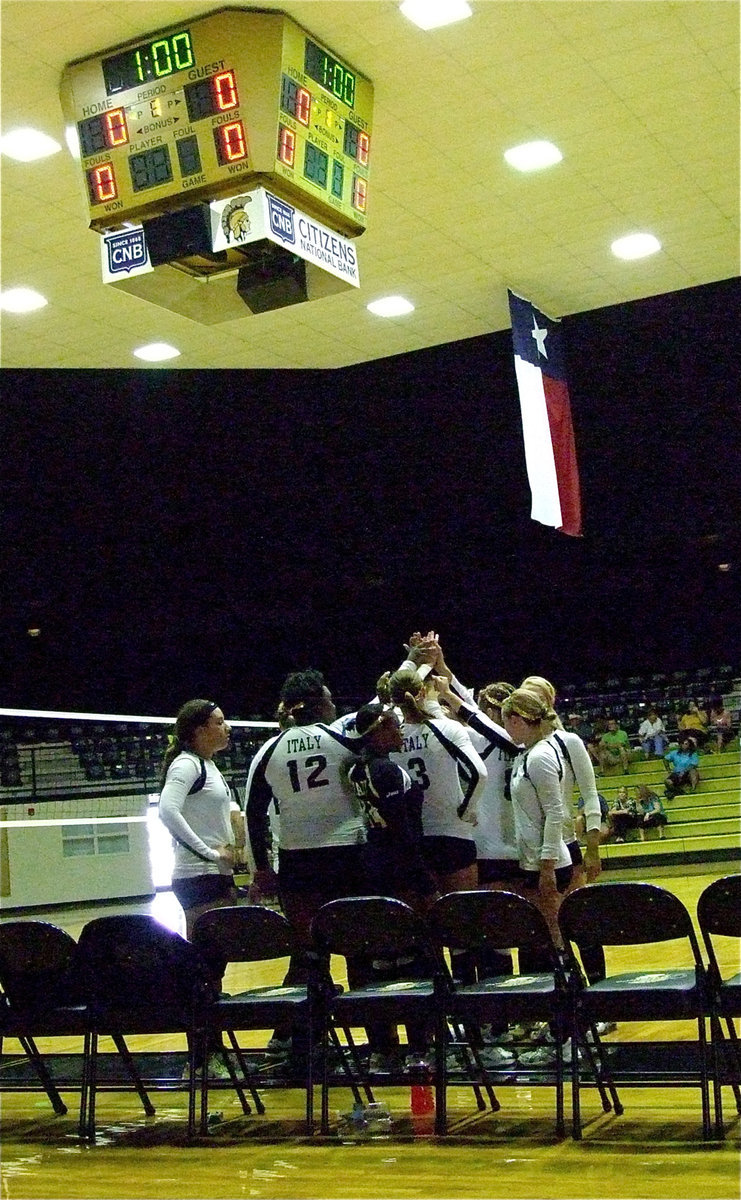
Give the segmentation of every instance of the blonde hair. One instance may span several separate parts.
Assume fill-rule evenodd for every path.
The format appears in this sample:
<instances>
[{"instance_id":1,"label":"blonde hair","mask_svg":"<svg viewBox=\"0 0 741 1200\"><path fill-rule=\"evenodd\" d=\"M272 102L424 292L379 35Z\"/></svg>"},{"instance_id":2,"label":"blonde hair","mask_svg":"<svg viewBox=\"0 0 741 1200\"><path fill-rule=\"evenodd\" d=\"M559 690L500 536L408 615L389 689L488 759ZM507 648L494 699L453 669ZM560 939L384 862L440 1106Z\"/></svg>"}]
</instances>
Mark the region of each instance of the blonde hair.
<instances>
[{"instance_id":1,"label":"blonde hair","mask_svg":"<svg viewBox=\"0 0 741 1200\"><path fill-rule=\"evenodd\" d=\"M478 704L484 711L488 708L500 711L503 700L515 690L513 685L504 681L498 681L482 686L478 693Z\"/></svg>"},{"instance_id":2,"label":"blonde hair","mask_svg":"<svg viewBox=\"0 0 741 1200\"><path fill-rule=\"evenodd\" d=\"M503 717L515 713L528 723L534 726L552 722L557 717L553 707L536 692L525 687L521 687L514 690L504 701L502 705L502 711Z\"/></svg>"},{"instance_id":3,"label":"blonde hair","mask_svg":"<svg viewBox=\"0 0 741 1200\"><path fill-rule=\"evenodd\" d=\"M424 721L427 715L417 702L421 692L425 690L425 682L414 667L405 667L399 669L392 674L388 681L388 692L391 703L399 707L406 719L416 722Z\"/></svg>"},{"instance_id":4,"label":"blonde hair","mask_svg":"<svg viewBox=\"0 0 741 1200\"><path fill-rule=\"evenodd\" d=\"M525 678L521 684L521 688L534 692L538 696L552 708L555 706L556 692L554 685L543 676L532 675ZM554 713L554 717L552 721L552 728L555 729L563 730L563 725L558 715Z\"/></svg>"}]
</instances>

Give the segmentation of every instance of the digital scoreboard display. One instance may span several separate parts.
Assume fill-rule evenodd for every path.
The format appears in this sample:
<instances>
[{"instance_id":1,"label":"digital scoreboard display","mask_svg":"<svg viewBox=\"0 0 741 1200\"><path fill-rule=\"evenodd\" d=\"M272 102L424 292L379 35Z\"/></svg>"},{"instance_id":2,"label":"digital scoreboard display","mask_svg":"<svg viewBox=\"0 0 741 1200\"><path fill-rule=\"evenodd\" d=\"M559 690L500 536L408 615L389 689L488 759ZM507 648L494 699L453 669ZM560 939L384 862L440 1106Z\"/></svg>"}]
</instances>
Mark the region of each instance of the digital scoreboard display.
<instances>
[{"instance_id":1,"label":"digital scoreboard display","mask_svg":"<svg viewBox=\"0 0 741 1200\"><path fill-rule=\"evenodd\" d=\"M91 226L97 230L113 229L127 221L141 221L199 203L230 195L256 183L266 185L347 236L359 235L366 227L372 139L373 87L368 80L284 14L227 8L154 32L69 65L64 72L61 95L66 118L76 128Z\"/></svg>"}]
</instances>

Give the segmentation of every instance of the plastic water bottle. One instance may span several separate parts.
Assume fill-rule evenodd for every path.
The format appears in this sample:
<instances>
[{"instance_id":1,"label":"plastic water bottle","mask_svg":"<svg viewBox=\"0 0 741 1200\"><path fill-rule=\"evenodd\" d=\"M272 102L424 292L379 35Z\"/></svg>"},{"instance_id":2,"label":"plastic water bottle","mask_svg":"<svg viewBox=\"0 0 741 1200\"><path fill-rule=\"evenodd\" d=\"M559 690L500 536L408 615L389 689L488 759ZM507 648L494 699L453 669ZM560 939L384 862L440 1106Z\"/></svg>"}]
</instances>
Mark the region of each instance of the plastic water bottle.
<instances>
[{"instance_id":1,"label":"plastic water bottle","mask_svg":"<svg viewBox=\"0 0 741 1200\"><path fill-rule=\"evenodd\" d=\"M376 1137L387 1136L391 1131L391 1120L388 1106L384 1103L374 1102L364 1105L356 1102L351 1112L340 1115L337 1127L338 1135L344 1140L356 1141L365 1140Z\"/></svg>"},{"instance_id":2,"label":"plastic water bottle","mask_svg":"<svg viewBox=\"0 0 741 1200\"><path fill-rule=\"evenodd\" d=\"M356 1103L351 1111L340 1115L337 1127L338 1135L344 1140L362 1140L368 1136L366 1119L364 1106L360 1103Z\"/></svg>"},{"instance_id":3,"label":"plastic water bottle","mask_svg":"<svg viewBox=\"0 0 741 1200\"><path fill-rule=\"evenodd\" d=\"M410 1067L410 1109L414 1133L421 1135L429 1135L434 1131L435 1095L432 1085L430 1068L425 1061L421 1061Z\"/></svg>"}]
</instances>

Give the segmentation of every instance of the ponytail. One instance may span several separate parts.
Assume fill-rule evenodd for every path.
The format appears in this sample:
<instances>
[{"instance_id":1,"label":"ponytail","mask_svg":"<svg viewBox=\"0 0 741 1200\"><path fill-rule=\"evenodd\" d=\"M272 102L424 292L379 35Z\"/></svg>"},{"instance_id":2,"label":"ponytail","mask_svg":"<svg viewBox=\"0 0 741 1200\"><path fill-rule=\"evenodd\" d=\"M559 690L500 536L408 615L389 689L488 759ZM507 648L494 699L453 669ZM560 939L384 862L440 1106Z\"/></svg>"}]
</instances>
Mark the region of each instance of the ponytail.
<instances>
[{"instance_id":1,"label":"ponytail","mask_svg":"<svg viewBox=\"0 0 741 1200\"><path fill-rule=\"evenodd\" d=\"M214 710L219 706L214 702L201 699L195 699L185 703L178 712L174 726L169 735L169 745L164 756L160 773L159 784L160 792L164 786L169 768L177 756L184 750L192 750L192 740L198 728L206 724Z\"/></svg>"}]
</instances>

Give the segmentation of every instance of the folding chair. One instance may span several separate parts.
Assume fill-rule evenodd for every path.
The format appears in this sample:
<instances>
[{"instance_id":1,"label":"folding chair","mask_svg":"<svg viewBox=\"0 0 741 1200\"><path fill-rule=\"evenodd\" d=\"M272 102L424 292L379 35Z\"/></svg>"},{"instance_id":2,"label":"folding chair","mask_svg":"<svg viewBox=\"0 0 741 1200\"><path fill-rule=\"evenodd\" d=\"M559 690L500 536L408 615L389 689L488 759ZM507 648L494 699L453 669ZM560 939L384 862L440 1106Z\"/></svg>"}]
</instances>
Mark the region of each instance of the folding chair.
<instances>
[{"instance_id":1,"label":"folding chair","mask_svg":"<svg viewBox=\"0 0 741 1200\"><path fill-rule=\"evenodd\" d=\"M317 997L321 996L321 1016L317 1024L321 1028L324 1046L321 1106L321 1132L329 1132L329 1074L327 1044L330 1029L345 1031L348 1045L346 1064L352 1063L352 1078L379 1083L397 1084L403 1081L392 1074L375 1078L363 1068L350 1029L382 1023L427 1026L435 1044L435 1130L442 1133L445 1127L444 1056L445 1029L444 1008L440 996L440 978L437 956L425 923L410 907L400 900L386 897L368 896L334 900L323 905L312 922L312 938L316 949ZM386 982L369 978L367 982L358 982L360 961L369 964L377 960L389 961L404 960L411 966L405 977ZM348 964L348 988L340 988L330 973L331 955L342 956Z\"/></svg>"},{"instance_id":2,"label":"folding chair","mask_svg":"<svg viewBox=\"0 0 741 1200\"><path fill-rule=\"evenodd\" d=\"M713 936L741 938L741 875L736 874L716 880L703 891L698 900L697 915L709 962L708 975L711 1025L711 1039L716 1137L724 1137L721 1084L726 1081L724 1066L728 1069L728 1080L735 1096L737 1112L741 1113L741 1047L733 1019L741 1017L741 971L724 979L722 973ZM727 1043L723 1035L721 1019L725 1020L728 1036Z\"/></svg>"},{"instance_id":3,"label":"folding chair","mask_svg":"<svg viewBox=\"0 0 741 1200\"><path fill-rule=\"evenodd\" d=\"M84 1040L87 1027L86 1008L75 986L73 965L78 945L67 932L48 922L32 920L0 922L0 984L3 994L0 1010L0 1048L5 1037L17 1038L56 1114L63 1115L68 1111L43 1055L38 1050L35 1038L79 1035ZM12 1088L4 1075L2 1087Z\"/></svg>"},{"instance_id":4,"label":"folding chair","mask_svg":"<svg viewBox=\"0 0 741 1200\"><path fill-rule=\"evenodd\" d=\"M298 952L294 931L284 915L274 910L256 905L246 905L209 910L197 919L192 932L193 944L220 975L228 963L259 963L288 957ZM206 1013L207 1033L226 1032L246 1084L251 1090L258 1112L264 1114L265 1108L254 1086L261 1081L238 1042L235 1031L266 1030L282 1024L304 1025L308 1031L307 1046L311 1047L313 1024L312 991L306 986L277 985L253 987L234 995L223 994L209 1004ZM306 1118L309 1131L313 1130L313 1099L312 1054L308 1052L305 1084L306 1092ZM209 1081L204 1070L201 1085L201 1130L206 1130ZM282 1080L265 1075L261 1082L274 1085ZM296 1087L296 1081L287 1077L281 1086Z\"/></svg>"},{"instance_id":5,"label":"folding chair","mask_svg":"<svg viewBox=\"0 0 741 1200\"><path fill-rule=\"evenodd\" d=\"M483 890L449 893L437 900L429 910L428 919L433 936L441 947L450 951L465 951L472 957L478 979L470 983L457 983L449 972L446 1004L448 1019L463 1026L472 1050L480 1037L480 1024L489 1022L510 1024L521 1021L542 1020L550 1022L553 1030L555 1059L556 1131L559 1137L564 1136L564 1044L569 1026L569 996L566 972L543 915L527 900L513 892ZM514 948L528 951L550 966L549 970L536 973L487 977L481 971L481 957L488 951L504 951ZM578 1072L578 1057L581 1050L588 1058L599 1088L605 1112L612 1106L605 1090L605 1069L598 1037L593 1029L587 1039L585 1027L579 1025L571 1029L572 1070ZM523 1070L515 1065L502 1079L522 1078ZM608 1080L614 1106L620 1111L620 1101ZM550 1083L553 1075L549 1072L533 1081Z\"/></svg>"},{"instance_id":6,"label":"folding chair","mask_svg":"<svg viewBox=\"0 0 741 1200\"><path fill-rule=\"evenodd\" d=\"M599 1021L665 1021L695 1018L698 1031L698 1060L688 1071L679 1061L662 1069L652 1066L631 1075L629 1083L641 1086L698 1084L701 1090L703 1137L710 1137L708 1052L705 1025L707 1006L705 970L689 912L677 897L661 887L643 883L618 882L580 888L566 896L559 911L559 925L571 957L572 1029ZM606 977L587 986L574 951L577 945L622 946L643 946L680 939L687 942L689 967L681 969L652 968L650 963L639 969L612 974L608 971ZM580 1083L578 1071L572 1072L575 1137L581 1136Z\"/></svg>"},{"instance_id":7,"label":"folding chair","mask_svg":"<svg viewBox=\"0 0 741 1200\"><path fill-rule=\"evenodd\" d=\"M124 1090L119 1083L98 1084L98 1045L100 1036L111 1035L147 1115L155 1113L125 1039L129 1035L185 1033L188 1038L188 1133L195 1134L196 1064L205 1054L203 1015L209 993L217 989L196 949L187 941L147 915L104 916L85 924L78 941L77 970L88 1012L86 1068L80 1111L80 1136L94 1141L96 1128L96 1098L99 1085L111 1090ZM181 1082L160 1079L148 1083L149 1087L171 1090L182 1086Z\"/></svg>"}]
</instances>

